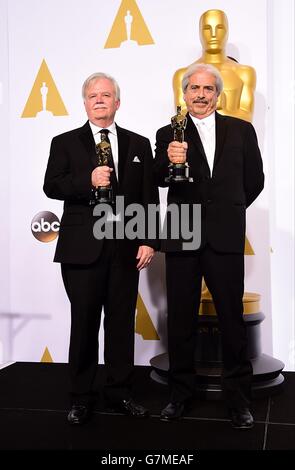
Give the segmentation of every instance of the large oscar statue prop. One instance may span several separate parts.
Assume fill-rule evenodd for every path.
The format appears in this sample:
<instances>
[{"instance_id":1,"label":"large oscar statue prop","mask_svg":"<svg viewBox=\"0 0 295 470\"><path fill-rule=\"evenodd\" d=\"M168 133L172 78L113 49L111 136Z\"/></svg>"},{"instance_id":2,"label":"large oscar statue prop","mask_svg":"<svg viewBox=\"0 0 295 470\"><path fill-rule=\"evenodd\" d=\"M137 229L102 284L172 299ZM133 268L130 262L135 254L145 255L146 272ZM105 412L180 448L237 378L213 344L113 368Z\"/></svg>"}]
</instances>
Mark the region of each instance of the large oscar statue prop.
<instances>
[{"instance_id":1,"label":"large oscar statue prop","mask_svg":"<svg viewBox=\"0 0 295 470\"><path fill-rule=\"evenodd\" d=\"M220 71L225 85L217 103L217 111L221 114L237 117L252 122L254 107L254 94L256 83L256 71L250 66L242 65L233 59L226 56L226 44L228 36L228 21L225 13L220 10L209 10L202 15L199 22L199 30L200 40L203 47L202 56L194 63L208 63L213 65ZM218 399L221 395L221 374L222 368L221 335L219 330L215 307L210 293L203 280L202 296L199 313L197 338L196 363L196 372L198 376L197 392L206 398ZM260 325L265 317L260 310L260 294L245 292L243 297L244 319L247 325L248 339L248 356L252 363L253 369L253 395L255 396L275 393L279 390L284 379L281 373L284 365L281 361L262 353L260 341ZM181 84L183 76L188 67L184 67L176 71L173 78L175 105L180 106L184 113L186 110ZM153 379L165 382L168 368L168 358L164 359L164 354L151 359L151 363L154 368ZM246 238L245 255L255 254Z\"/></svg>"},{"instance_id":2,"label":"large oscar statue prop","mask_svg":"<svg viewBox=\"0 0 295 470\"><path fill-rule=\"evenodd\" d=\"M168 168L169 176L165 180L167 183L192 182L194 178L189 177L189 166L187 162L183 163L170 163ZM174 131L174 141L183 142L184 140L184 131L187 124L187 120L186 116L181 113L181 106L177 106L177 114L171 118L171 126Z\"/></svg>"},{"instance_id":3,"label":"large oscar statue prop","mask_svg":"<svg viewBox=\"0 0 295 470\"><path fill-rule=\"evenodd\" d=\"M193 63L208 63L219 69L223 79L223 91L220 96L217 105L217 110L220 114L232 116L251 122L253 117L254 105L254 95L256 84L256 73L253 67L246 65L239 64L236 60L226 56L226 45L228 37L228 22L226 14L220 10L209 10L202 15L199 22L199 33L200 39L203 49L201 57ZM186 108L181 87L182 78L187 69L187 66L176 71L173 78L174 97L176 106L180 105L185 113Z\"/></svg>"},{"instance_id":4,"label":"large oscar statue prop","mask_svg":"<svg viewBox=\"0 0 295 470\"><path fill-rule=\"evenodd\" d=\"M107 141L107 137L105 133L101 132L101 141L96 146L96 151L98 166L109 166L110 161L111 157L111 144ZM95 205L98 203L113 204L113 193L111 184L107 186L99 186L93 190L92 197L90 201L90 205Z\"/></svg>"}]
</instances>

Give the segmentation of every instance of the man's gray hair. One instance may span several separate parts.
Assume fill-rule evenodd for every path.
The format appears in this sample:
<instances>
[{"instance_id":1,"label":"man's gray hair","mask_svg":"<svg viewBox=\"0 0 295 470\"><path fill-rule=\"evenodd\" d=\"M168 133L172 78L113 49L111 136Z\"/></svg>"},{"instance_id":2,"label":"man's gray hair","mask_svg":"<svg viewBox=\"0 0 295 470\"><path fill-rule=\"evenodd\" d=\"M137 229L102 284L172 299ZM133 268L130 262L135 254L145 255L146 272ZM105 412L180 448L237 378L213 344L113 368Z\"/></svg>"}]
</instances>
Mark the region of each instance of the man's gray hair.
<instances>
[{"instance_id":1,"label":"man's gray hair","mask_svg":"<svg viewBox=\"0 0 295 470\"><path fill-rule=\"evenodd\" d=\"M222 91L223 87L223 82L222 77L218 69L213 66L210 64L201 63L197 63L190 66L189 66L184 75L182 81L182 89L183 93L185 93L188 85L190 76L196 73L197 72L204 72L211 73L215 78L215 83L218 97Z\"/></svg>"},{"instance_id":2,"label":"man's gray hair","mask_svg":"<svg viewBox=\"0 0 295 470\"><path fill-rule=\"evenodd\" d=\"M98 79L106 79L110 80L113 84L115 89L116 99L116 100L120 100L120 88L116 80L111 76L105 73L103 73L97 72L99 73L94 73L87 78L84 82L82 88L82 96L84 101L86 98L86 91L90 84Z\"/></svg>"}]
</instances>

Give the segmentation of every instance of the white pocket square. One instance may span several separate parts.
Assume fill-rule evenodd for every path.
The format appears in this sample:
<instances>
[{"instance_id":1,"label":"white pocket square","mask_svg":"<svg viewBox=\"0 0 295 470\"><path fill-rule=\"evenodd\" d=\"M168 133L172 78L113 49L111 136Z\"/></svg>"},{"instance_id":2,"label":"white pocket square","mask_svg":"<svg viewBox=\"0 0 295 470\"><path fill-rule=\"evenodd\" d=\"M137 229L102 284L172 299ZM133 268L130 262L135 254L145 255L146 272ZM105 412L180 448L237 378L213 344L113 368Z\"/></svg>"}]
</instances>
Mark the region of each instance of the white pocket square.
<instances>
[{"instance_id":1,"label":"white pocket square","mask_svg":"<svg viewBox=\"0 0 295 470\"><path fill-rule=\"evenodd\" d=\"M133 160L133 162L140 163L141 163L140 158L139 160L138 156L135 156Z\"/></svg>"}]
</instances>

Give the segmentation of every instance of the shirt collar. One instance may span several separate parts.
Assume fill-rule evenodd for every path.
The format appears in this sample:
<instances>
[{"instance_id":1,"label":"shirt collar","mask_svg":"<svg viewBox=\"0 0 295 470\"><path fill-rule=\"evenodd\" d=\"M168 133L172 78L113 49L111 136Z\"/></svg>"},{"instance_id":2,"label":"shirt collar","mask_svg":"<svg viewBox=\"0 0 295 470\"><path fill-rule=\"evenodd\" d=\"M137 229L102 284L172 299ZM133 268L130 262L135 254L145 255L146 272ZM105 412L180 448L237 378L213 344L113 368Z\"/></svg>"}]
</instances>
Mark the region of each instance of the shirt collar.
<instances>
[{"instance_id":1,"label":"shirt collar","mask_svg":"<svg viewBox=\"0 0 295 470\"><path fill-rule=\"evenodd\" d=\"M195 117L190 114L190 116L193 121L195 125L205 124L205 126L209 129L211 129L215 124L215 111L208 116L202 119L199 119Z\"/></svg>"},{"instance_id":2,"label":"shirt collar","mask_svg":"<svg viewBox=\"0 0 295 470\"><path fill-rule=\"evenodd\" d=\"M100 132L101 129L108 129L110 133L116 136L117 136L117 130L115 122L113 122L110 126L106 127L100 127L95 125L91 122L89 120L89 123L91 130L93 134L94 135L95 135Z\"/></svg>"}]
</instances>

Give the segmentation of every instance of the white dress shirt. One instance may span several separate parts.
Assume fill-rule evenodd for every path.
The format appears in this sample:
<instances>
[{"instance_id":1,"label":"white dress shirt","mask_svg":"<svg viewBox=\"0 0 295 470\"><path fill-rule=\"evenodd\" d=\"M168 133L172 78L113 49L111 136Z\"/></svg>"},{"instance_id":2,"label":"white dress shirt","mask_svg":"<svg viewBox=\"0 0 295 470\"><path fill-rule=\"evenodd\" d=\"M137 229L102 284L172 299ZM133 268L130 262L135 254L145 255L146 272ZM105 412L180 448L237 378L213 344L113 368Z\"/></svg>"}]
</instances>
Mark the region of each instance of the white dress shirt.
<instances>
[{"instance_id":1,"label":"white dress shirt","mask_svg":"<svg viewBox=\"0 0 295 470\"><path fill-rule=\"evenodd\" d=\"M109 127L99 127L95 125L89 121L89 124L92 131L95 142L95 144L101 142L101 136L100 131L103 129L108 129L109 131L108 135L110 142L112 150L112 153L117 180L118 180L118 146L117 131L116 126L114 121Z\"/></svg>"},{"instance_id":2,"label":"white dress shirt","mask_svg":"<svg viewBox=\"0 0 295 470\"><path fill-rule=\"evenodd\" d=\"M216 145L215 124L215 113L212 114L202 119L199 119L191 115L190 115L198 131L205 153L207 159L211 174L212 176L213 169L215 150Z\"/></svg>"}]
</instances>

